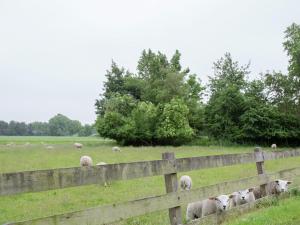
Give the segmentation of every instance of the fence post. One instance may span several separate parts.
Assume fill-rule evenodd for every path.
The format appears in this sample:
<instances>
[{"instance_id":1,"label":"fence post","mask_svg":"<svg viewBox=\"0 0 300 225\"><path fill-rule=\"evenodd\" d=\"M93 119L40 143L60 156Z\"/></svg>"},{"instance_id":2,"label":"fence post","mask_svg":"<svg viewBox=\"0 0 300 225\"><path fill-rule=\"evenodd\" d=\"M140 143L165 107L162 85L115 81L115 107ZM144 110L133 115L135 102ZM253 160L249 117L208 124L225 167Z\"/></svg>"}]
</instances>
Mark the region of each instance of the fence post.
<instances>
[{"instance_id":1,"label":"fence post","mask_svg":"<svg viewBox=\"0 0 300 225\"><path fill-rule=\"evenodd\" d=\"M265 174L264 160L264 156L262 151L260 147L256 147L254 151L255 153L256 163L257 171L258 175L262 175ZM262 184L261 186L260 184L260 189L261 195L262 197L267 195L267 189L266 191L267 185L268 184Z\"/></svg>"},{"instance_id":2,"label":"fence post","mask_svg":"<svg viewBox=\"0 0 300 225\"><path fill-rule=\"evenodd\" d=\"M178 186L177 176L177 172L173 173L164 175L165 181L166 192L168 193L171 192L177 192ZM170 224L173 225L177 225L182 224L181 213L181 208L179 205L178 207L170 208L169 211ZM177 169L175 155L173 152L165 152L167 153L162 153L162 159L164 160L168 160L172 162L174 165L176 171Z\"/></svg>"}]
</instances>

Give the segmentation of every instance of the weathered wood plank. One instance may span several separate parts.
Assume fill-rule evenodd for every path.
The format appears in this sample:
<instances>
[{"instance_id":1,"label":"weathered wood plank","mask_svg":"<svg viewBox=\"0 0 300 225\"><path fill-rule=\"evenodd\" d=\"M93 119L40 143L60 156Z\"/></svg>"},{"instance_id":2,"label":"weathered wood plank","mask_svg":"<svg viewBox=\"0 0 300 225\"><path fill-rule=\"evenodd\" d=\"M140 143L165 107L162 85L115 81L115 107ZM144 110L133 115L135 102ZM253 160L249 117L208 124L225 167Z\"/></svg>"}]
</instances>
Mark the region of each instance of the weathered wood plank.
<instances>
[{"instance_id":1,"label":"weathered wood plank","mask_svg":"<svg viewBox=\"0 0 300 225\"><path fill-rule=\"evenodd\" d=\"M162 175L176 172L175 164L170 164L169 160L155 160L153 161L138 162L115 164L111 164L100 166L87 167L83 168L79 167L69 168L64 168L44 170L28 171L9 173L4 173L0 174L0 196L29 192L34 192L85 185L94 184L103 184L108 181L133 179L137 178ZM177 172L183 172L193 170L217 167L227 166L245 163L256 162L255 153L246 153L244 154L236 154L218 155L176 159ZM293 151L273 152L264 152L262 157L266 160L283 158L286 157L300 156L300 150L291 150Z\"/></svg>"},{"instance_id":2,"label":"weathered wood plank","mask_svg":"<svg viewBox=\"0 0 300 225\"><path fill-rule=\"evenodd\" d=\"M263 152L264 158L264 160L274 160L283 158L296 157L300 156L300 149L294 149L296 150L281 151Z\"/></svg>"},{"instance_id":3,"label":"weathered wood plank","mask_svg":"<svg viewBox=\"0 0 300 225\"><path fill-rule=\"evenodd\" d=\"M67 168L18 172L0 174L0 196L28 192L35 192L70 187L93 184L103 184L107 181L116 180L124 180L165 174L175 172L174 164L172 164L167 160L157 160L153 161L137 162L129 163L111 164L100 166Z\"/></svg>"},{"instance_id":4,"label":"weathered wood plank","mask_svg":"<svg viewBox=\"0 0 300 225\"><path fill-rule=\"evenodd\" d=\"M300 167L281 171L267 175L263 175L225 182L187 191L166 193L168 194L122 203L97 207L81 211L78 211L60 215L56 215L44 218L22 222L10 223L10 225L85 225L83 224L96 225L105 224L141 215L152 212L175 207L191 202L205 199L210 196L215 196L224 193L231 193L237 190L259 185L281 177L281 178L300 175Z\"/></svg>"},{"instance_id":5,"label":"weathered wood plank","mask_svg":"<svg viewBox=\"0 0 300 225\"><path fill-rule=\"evenodd\" d=\"M221 155L203 156L199 157L183 158L176 159L178 172L182 172L200 169L201 169L226 166L239 164L255 162L255 157L254 153L246 153L242 154L231 154Z\"/></svg>"}]
</instances>

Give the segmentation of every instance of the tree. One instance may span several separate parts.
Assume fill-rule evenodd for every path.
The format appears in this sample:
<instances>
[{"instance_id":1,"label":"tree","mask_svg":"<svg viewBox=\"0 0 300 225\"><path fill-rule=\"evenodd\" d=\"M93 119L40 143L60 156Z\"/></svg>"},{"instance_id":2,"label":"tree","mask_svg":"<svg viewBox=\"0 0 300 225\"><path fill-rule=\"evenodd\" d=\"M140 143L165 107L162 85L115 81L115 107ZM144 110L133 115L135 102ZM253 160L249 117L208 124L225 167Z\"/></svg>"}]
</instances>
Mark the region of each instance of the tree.
<instances>
[{"instance_id":1,"label":"tree","mask_svg":"<svg viewBox=\"0 0 300 225\"><path fill-rule=\"evenodd\" d=\"M156 53L149 50L144 50L138 62L137 70L137 74L122 71L117 73L109 72L108 80L105 83L105 87L104 94L96 102L97 114L98 114L96 126L98 131L101 136L114 139L123 144L145 145L154 144L179 144L189 140L195 133L199 135L199 130L203 128L203 114L202 93L204 89L201 84L194 74L189 74L189 69L182 70L180 62L181 54L177 50L170 60L161 52ZM121 85L115 85L115 80L122 80ZM170 127L170 130L164 130L159 126ZM173 121L168 120L167 116L175 117ZM181 110L176 115L175 109ZM177 127L178 131L172 133ZM112 86L118 88L107 88ZM116 77L113 80L110 76Z\"/></svg>"},{"instance_id":2,"label":"tree","mask_svg":"<svg viewBox=\"0 0 300 225\"><path fill-rule=\"evenodd\" d=\"M229 53L226 53L223 59L223 57L214 64L214 76L209 77L209 84L211 95L205 110L206 126L209 134L217 138L229 141L236 141L241 134L240 131L240 117L242 116L246 109L245 99L243 93L245 91L247 84L245 78L249 71L248 72L249 65L243 66L239 66L238 62L234 61Z\"/></svg>"},{"instance_id":3,"label":"tree","mask_svg":"<svg viewBox=\"0 0 300 225\"><path fill-rule=\"evenodd\" d=\"M285 51L286 51L289 58L288 72L288 79L290 87L292 91L291 92L294 105L296 109L296 113L299 119L300 119L300 25L294 23L286 29L285 34L286 34L284 43L283 44Z\"/></svg>"},{"instance_id":4,"label":"tree","mask_svg":"<svg viewBox=\"0 0 300 225\"><path fill-rule=\"evenodd\" d=\"M209 87L212 94L233 85L237 87L240 90L244 89L246 84L246 79L245 81L246 76L251 72L248 71L250 64L245 65L243 66L239 66L238 62L233 60L230 53L225 53L224 57L222 57L216 62L215 62L213 67L214 71L214 76L210 77L209 78Z\"/></svg>"},{"instance_id":5,"label":"tree","mask_svg":"<svg viewBox=\"0 0 300 225\"><path fill-rule=\"evenodd\" d=\"M187 118L188 114L188 108L182 100L174 98L169 103L165 104L158 124L156 134L161 143L171 143L175 145L179 145L184 143L187 141L192 139L194 133L192 128L190 126Z\"/></svg>"},{"instance_id":6,"label":"tree","mask_svg":"<svg viewBox=\"0 0 300 225\"><path fill-rule=\"evenodd\" d=\"M52 136L66 136L73 135L77 134L80 130L81 129L81 125L80 122L75 120L75 121L70 120L69 118L61 114L57 114L56 116L52 117L49 121L49 134Z\"/></svg>"},{"instance_id":7,"label":"tree","mask_svg":"<svg viewBox=\"0 0 300 225\"><path fill-rule=\"evenodd\" d=\"M31 131L31 135L36 136L44 136L49 135L49 128L48 123L44 122L34 122L27 125L30 127Z\"/></svg>"},{"instance_id":8,"label":"tree","mask_svg":"<svg viewBox=\"0 0 300 225\"><path fill-rule=\"evenodd\" d=\"M4 121L0 121L0 136L9 135L9 124L8 123Z\"/></svg>"}]
</instances>

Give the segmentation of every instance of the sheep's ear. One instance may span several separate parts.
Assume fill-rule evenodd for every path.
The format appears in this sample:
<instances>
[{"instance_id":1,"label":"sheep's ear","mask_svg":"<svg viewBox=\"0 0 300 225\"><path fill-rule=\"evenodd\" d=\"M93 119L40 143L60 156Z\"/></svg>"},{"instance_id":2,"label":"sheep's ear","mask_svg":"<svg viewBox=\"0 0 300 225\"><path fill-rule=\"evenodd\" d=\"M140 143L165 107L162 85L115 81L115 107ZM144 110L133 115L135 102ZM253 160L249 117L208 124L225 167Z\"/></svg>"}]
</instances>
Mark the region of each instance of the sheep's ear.
<instances>
[{"instance_id":1,"label":"sheep's ear","mask_svg":"<svg viewBox=\"0 0 300 225\"><path fill-rule=\"evenodd\" d=\"M217 197L209 197L209 200L217 200Z\"/></svg>"},{"instance_id":2,"label":"sheep's ear","mask_svg":"<svg viewBox=\"0 0 300 225\"><path fill-rule=\"evenodd\" d=\"M275 180L276 183L279 184L279 180Z\"/></svg>"},{"instance_id":3,"label":"sheep's ear","mask_svg":"<svg viewBox=\"0 0 300 225\"><path fill-rule=\"evenodd\" d=\"M287 181L287 184L291 184L293 182L291 181Z\"/></svg>"},{"instance_id":4,"label":"sheep's ear","mask_svg":"<svg viewBox=\"0 0 300 225\"><path fill-rule=\"evenodd\" d=\"M248 190L249 192L253 192L254 190L254 188L249 188Z\"/></svg>"},{"instance_id":5,"label":"sheep's ear","mask_svg":"<svg viewBox=\"0 0 300 225\"><path fill-rule=\"evenodd\" d=\"M232 198L236 195L231 194L230 196L229 194L229 198Z\"/></svg>"}]
</instances>

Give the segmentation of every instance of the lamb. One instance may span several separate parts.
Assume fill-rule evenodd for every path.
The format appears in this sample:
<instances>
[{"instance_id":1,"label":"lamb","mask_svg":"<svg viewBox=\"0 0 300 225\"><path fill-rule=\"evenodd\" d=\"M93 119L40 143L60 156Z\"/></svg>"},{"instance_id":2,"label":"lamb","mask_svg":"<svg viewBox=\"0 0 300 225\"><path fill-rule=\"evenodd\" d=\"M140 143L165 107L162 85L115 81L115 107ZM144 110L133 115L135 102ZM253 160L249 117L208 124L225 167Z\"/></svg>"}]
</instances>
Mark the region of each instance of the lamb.
<instances>
[{"instance_id":1,"label":"lamb","mask_svg":"<svg viewBox=\"0 0 300 225\"><path fill-rule=\"evenodd\" d=\"M191 177L187 175L183 175L182 177L181 175L180 181L180 185L182 190L190 190L192 186L192 181Z\"/></svg>"},{"instance_id":2,"label":"lamb","mask_svg":"<svg viewBox=\"0 0 300 225\"><path fill-rule=\"evenodd\" d=\"M210 214L217 213L221 213L231 208L232 204L232 198L235 196L231 195L220 195L220 196L207 199L203 201L202 210L202 217L206 216Z\"/></svg>"},{"instance_id":3,"label":"lamb","mask_svg":"<svg viewBox=\"0 0 300 225\"><path fill-rule=\"evenodd\" d=\"M114 146L113 148L112 146L112 151L115 152L121 152L121 150L118 146Z\"/></svg>"},{"instance_id":4,"label":"lamb","mask_svg":"<svg viewBox=\"0 0 300 225\"><path fill-rule=\"evenodd\" d=\"M267 184L267 188L266 189L268 194L276 195L277 196L284 192L287 192L288 188L288 185L292 183L291 181L282 180L278 179L278 180L273 181ZM263 197L260 190L260 187L255 187L253 193L254 191L255 199L257 199Z\"/></svg>"},{"instance_id":5,"label":"lamb","mask_svg":"<svg viewBox=\"0 0 300 225\"><path fill-rule=\"evenodd\" d=\"M79 143L74 143L73 147L74 146L76 148L82 148L83 146L83 144Z\"/></svg>"},{"instance_id":6,"label":"lamb","mask_svg":"<svg viewBox=\"0 0 300 225\"><path fill-rule=\"evenodd\" d=\"M248 203L253 202L255 201L255 197L253 192L254 188L248 188L250 189L242 190L233 193L231 194L235 196L232 199L233 206L236 206Z\"/></svg>"},{"instance_id":7,"label":"lamb","mask_svg":"<svg viewBox=\"0 0 300 225\"><path fill-rule=\"evenodd\" d=\"M80 165L83 166L92 166L93 165L92 158L89 156L82 156L80 159Z\"/></svg>"},{"instance_id":8,"label":"lamb","mask_svg":"<svg viewBox=\"0 0 300 225\"><path fill-rule=\"evenodd\" d=\"M231 208L233 195L221 195L217 197L213 197L202 201L192 202L194 203L189 203L187 207L186 216L187 221L199 218L215 213L220 213L227 210Z\"/></svg>"},{"instance_id":9,"label":"lamb","mask_svg":"<svg viewBox=\"0 0 300 225\"><path fill-rule=\"evenodd\" d=\"M186 220L188 221L200 218L202 217L202 209L203 201L196 201L198 202L189 203L187 207L186 216Z\"/></svg>"},{"instance_id":10,"label":"lamb","mask_svg":"<svg viewBox=\"0 0 300 225\"><path fill-rule=\"evenodd\" d=\"M46 149L54 149L54 147L50 145L46 146Z\"/></svg>"},{"instance_id":11,"label":"lamb","mask_svg":"<svg viewBox=\"0 0 300 225\"><path fill-rule=\"evenodd\" d=\"M276 150L277 148L277 146L274 142L271 146L271 148Z\"/></svg>"}]
</instances>

